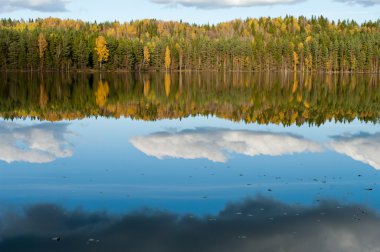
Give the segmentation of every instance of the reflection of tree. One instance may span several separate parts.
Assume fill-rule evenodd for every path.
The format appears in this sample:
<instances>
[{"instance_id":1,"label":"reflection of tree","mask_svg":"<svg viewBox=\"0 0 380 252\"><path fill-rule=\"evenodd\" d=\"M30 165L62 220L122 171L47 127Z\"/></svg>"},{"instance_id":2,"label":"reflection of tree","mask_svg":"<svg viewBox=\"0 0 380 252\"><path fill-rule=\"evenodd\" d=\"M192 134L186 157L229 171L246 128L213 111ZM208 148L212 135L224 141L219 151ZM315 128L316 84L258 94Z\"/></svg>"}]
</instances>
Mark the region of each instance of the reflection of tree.
<instances>
[{"instance_id":1,"label":"reflection of tree","mask_svg":"<svg viewBox=\"0 0 380 252\"><path fill-rule=\"evenodd\" d=\"M98 84L98 86L95 94L96 98L96 104L100 107L104 107L105 103L106 104L109 93L109 86L107 82L108 81L104 81L104 83L101 79Z\"/></svg>"},{"instance_id":2,"label":"reflection of tree","mask_svg":"<svg viewBox=\"0 0 380 252\"><path fill-rule=\"evenodd\" d=\"M170 74L166 73L165 74L165 81L164 79L165 87L165 91L167 98L170 94L171 82Z\"/></svg>"},{"instance_id":3,"label":"reflection of tree","mask_svg":"<svg viewBox=\"0 0 380 252\"><path fill-rule=\"evenodd\" d=\"M40 86L40 93L39 104L42 110L43 109L45 108L48 101L48 97L49 98L45 88L44 84L41 83Z\"/></svg>"},{"instance_id":4,"label":"reflection of tree","mask_svg":"<svg viewBox=\"0 0 380 252\"><path fill-rule=\"evenodd\" d=\"M274 123L287 125L307 123L321 125L327 120L342 121L351 121L357 118L364 121L377 122L380 115L380 87L378 83L378 76L364 75L296 75L276 75L220 73L200 73L196 74L182 73L168 74L155 73L146 75L116 74L105 76L100 80L96 76L83 74L63 76L59 75L45 76L43 86L40 77L20 74L14 75L9 74L0 80L0 116L7 118L24 117L30 116L35 118L50 120L76 119L88 116L125 116L137 119L152 120L167 118L179 118L197 115L213 115L235 121L243 120L248 123Z\"/></svg>"},{"instance_id":5,"label":"reflection of tree","mask_svg":"<svg viewBox=\"0 0 380 252\"><path fill-rule=\"evenodd\" d=\"M144 79L144 96L147 97L149 93L150 87L150 80L148 79Z\"/></svg>"}]
</instances>

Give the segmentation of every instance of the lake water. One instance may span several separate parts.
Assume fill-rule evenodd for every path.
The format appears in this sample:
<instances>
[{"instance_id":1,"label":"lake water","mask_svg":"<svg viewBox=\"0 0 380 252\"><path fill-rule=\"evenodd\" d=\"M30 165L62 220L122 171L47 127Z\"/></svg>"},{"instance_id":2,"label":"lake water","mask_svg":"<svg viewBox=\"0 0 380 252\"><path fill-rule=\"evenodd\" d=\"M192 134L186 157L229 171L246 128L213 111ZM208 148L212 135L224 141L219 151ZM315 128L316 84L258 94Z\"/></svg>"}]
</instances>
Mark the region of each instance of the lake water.
<instances>
[{"instance_id":1,"label":"lake water","mask_svg":"<svg viewBox=\"0 0 380 252\"><path fill-rule=\"evenodd\" d=\"M380 128L378 124L380 113L380 90L379 75L305 75L229 73L111 74L2 74L0 86L0 174L0 251L172 251L379 251L380 219Z\"/></svg>"}]
</instances>

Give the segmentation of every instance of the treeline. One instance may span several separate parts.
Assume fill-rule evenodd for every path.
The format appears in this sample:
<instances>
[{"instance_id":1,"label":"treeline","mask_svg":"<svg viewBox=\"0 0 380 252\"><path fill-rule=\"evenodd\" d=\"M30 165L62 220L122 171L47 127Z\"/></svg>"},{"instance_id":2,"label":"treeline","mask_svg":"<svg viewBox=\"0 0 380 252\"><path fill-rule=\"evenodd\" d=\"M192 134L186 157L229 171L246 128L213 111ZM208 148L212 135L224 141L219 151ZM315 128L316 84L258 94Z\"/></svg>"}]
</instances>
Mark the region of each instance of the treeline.
<instances>
[{"instance_id":1,"label":"treeline","mask_svg":"<svg viewBox=\"0 0 380 252\"><path fill-rule=\"evenodd\" d=\"M288 16L284 18L266 18L239 20L211 25L199 25L180 22L166 22L155 20L143 20L124 23L114 22L97 23L51 18L25 21L5 19L0 21L0 70L26 70L30 71L43 70L68 71L73 70L119 70L126 71L189 70L250 71L297 71L308 72L312 71L335 72L380 72L380 19L374 22L370 21L360 24L353 21L344 21L334 22L322 17L306 18Z\"/></svg>"},{"instance_id":2,"label":"treeline","mask_svg":"<svg viewBox=\"0 0 380 252\"><path fill-rule=\"evenodd\" d=\"M117 118L124 117L140 120L178 119L193 116L215 116L234 121L243 121L247 123L295 125L309 124L320 125L328 121L345 122L357 119L367 122L379 123L380 114L380 93L379 76L366 74L328 75L307 74L303 75L258 73L223 73L207 72L196 74L178 73L92 74L66 74L6 73L0 80L0 117L8 119L31 117L35 119L52 121L81 119L87 117L106 117Z\"/></svg>"}]
</instances>

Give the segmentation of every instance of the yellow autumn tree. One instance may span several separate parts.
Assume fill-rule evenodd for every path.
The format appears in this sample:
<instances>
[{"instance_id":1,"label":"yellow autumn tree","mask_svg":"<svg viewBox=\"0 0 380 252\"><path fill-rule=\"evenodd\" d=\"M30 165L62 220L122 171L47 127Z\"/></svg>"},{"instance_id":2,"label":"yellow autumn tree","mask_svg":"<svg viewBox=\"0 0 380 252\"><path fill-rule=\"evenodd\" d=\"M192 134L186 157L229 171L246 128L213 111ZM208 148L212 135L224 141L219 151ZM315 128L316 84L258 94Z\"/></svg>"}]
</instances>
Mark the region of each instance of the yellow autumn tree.
<instances>
[{"instance_id":1,"label":"yellow autumn tree","mask_svg":"<svg viewBox=\"0 0 380 252\"><path fill-rule=\"evenodd\" d=\"M144 46L144 66L145 64L149 65L150 61L150 54L148 46Z\"/></svg>"},{"instance_id":2,"label":"yellow autumn tree","mask_svg":"<svg viewBox=\"0 0 380 252\"><path fill-rule=\"evenodd\" d=\"M169 47L167 45L165 53L165 67L166 71L170 68L171 64L171 55Z\"/></svg>"},{"instance_id":3,"label":"yellow autumn tree","mask_svg":"<svg viewBox=\"0 0 380 252\"><path fill-rule=\"evenodd\" d=\"M310 35L311 36L307 36L305 41L307 41L305 42L309 44L312 40L312 36Z\"/></svg>"},{"instance_id":4,"label":"yellow autumn tree","mask_svg":"<svg viewBox=\"0 0 380 252\"><path fill-rule=\"evenodd\" d=\"M40 33L38 37L38 41L39 55L42 69L43 67L44 61L44 57L46 50L48 46L48 44L45 37L43 33Z\"/></svg>"},{"instance_id":5,"label":"yellow autumn tree","mask_svg":"<svg viewBox=\"0 0 380 252\"><path fill-rule=\"evenodd\" d=\"M100 68L102 67L102 63L108 61L109 53L109 51L107 47L107 43L106 39L102 36L99 36L96 40L96 45L95 50L97 54L98 58L98 60Z\"/></svg>"},{"instance_id":6,"label":"yellow autumn tree","mask_svg":"<svg viewBox=\"0 0 380 252\"><path fill-rule=\"evenodd\" d=\"M299 26L297 18L293 18L293 33L297 33L300 32L300 24Z\"/></svg>"}]
</instances>

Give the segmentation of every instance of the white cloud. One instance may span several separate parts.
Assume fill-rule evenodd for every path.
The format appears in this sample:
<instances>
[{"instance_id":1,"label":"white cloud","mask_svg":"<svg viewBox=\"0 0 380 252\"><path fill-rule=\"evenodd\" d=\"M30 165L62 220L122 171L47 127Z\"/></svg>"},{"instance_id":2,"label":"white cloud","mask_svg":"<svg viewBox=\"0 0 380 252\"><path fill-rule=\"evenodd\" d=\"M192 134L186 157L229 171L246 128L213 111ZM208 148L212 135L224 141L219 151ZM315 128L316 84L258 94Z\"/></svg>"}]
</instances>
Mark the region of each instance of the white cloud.
<instances>
[{"instance_id":1,"label":"white cloud","mask_svg":"<svg viewBox=\"0 0 380 252\"><path fill-rule=\"evenodd\" d=\"M362 133L355 135L341 136L337 136L333 137L333 141L329 145L333 150L337 152L348 156L355 160L362 162L371 166L376 169L380 169L380 131L379 133L373 134Z\"/></svg>"},{"instance_id":2,"label":"white cloud","mask_svg":"<svg viewBox=\"0 0 380 252\"><path fill-rule=\"evenodd\" d=\"M150 0L155 3L169 5L173 6L178 5L193 7L202 8L217 8L238 7L247 7L265 5L289 4L291 4L302 1L304 0Z\"/></svg>"},{"instance_id":3,"label":"white cloud","mask_svg":"<svg viewBox=\"0 0 380 252\"><path fill-rule=\"evenodd\" d=\"M226 162L228 159L228 153L237 153L249 156L265 155L276 156L306 152L320 152L323 150L320 145L311 141L295 135L264 132L259 132L244 130L233 130L210 128L198 128L193 130L186 130L179 132L165 132L155 133L147 136L135 137L130 140L133 146L148 155L161 159L167 157L190 159L205 158L215 162Z\"/></svg>"},{"instance_id":4,"label":"white cloud","mask_svg":"<svg viewBox=\"0 0 380 252\"><path fill-rule=\"evenodd\" d=\"M19 161L21 162L42 163L52 162L58 158L64 158L72 156L73 152L70 147L69 143L65 139L65 135L68 134L67 128L68 124L43 124L28 126L23 126L16 124L4 122L0 122L0 159L8 163Z\"/></svg>"},{"instance_id":5,"label":"white cloud","mask_svg":"<svg viewBox=\"0 0 380 252\"><path fill-rule=\"evenodd\" d=\"M43 12L62 12L67 11L66 6L68 2L68 0L0 0L0 12L6 12L19 10L26 9Z\"/></svg>"},{"instance_id":6,"label":"white cloud","mask_svg":"<svg viewBox=\"0 0 380 252\"><path fill-rule=\"evenodd\" d=\"M343 2L349 4L356 4L366 6L372 6L378 4L380 4L380 0L336 0L334 1Z\"/></svg>"}]
</instances>

